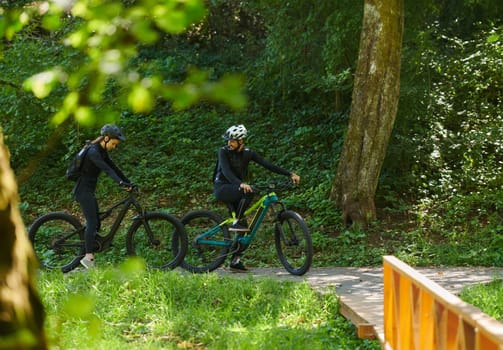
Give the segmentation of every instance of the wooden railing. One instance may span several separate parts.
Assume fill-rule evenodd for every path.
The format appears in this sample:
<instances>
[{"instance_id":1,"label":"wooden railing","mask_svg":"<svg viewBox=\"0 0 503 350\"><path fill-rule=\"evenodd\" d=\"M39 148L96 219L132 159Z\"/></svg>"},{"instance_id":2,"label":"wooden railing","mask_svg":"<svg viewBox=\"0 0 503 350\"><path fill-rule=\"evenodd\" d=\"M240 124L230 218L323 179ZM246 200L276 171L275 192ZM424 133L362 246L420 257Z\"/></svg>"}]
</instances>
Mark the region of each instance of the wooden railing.
<instances>
[{"instance_id":1,"label":"wooden railing","mask_svg":"<svg viewBox=\"0 0 503 350\"><path fill-rule=\"evenodd\" d=\"M400 260L392 256L385 256L383 261L384 273L384 341L383 348L392 350L503 350L503 324L485 314L479 309L463 301L434 282L428 279Z\"/></svg>"}]
</instances>

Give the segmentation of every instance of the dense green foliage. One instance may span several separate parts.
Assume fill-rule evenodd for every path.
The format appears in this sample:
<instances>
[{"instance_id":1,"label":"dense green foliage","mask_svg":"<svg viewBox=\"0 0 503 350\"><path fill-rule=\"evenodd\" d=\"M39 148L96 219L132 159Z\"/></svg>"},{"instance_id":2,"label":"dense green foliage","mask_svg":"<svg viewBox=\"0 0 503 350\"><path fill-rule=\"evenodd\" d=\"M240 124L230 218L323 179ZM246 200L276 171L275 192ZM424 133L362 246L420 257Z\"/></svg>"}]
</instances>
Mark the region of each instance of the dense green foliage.
<instances>
[{"instance_id":1,"label":"dense green foliage","mask_svg":"<svg viewBox=\"0 0 503 350\"><path fill-rule=\"evenodd\" d=\"M60 273L43 272L40 277L39 287L47 313L46 329L50 344L59 348L100 349L293 349L380 349L379 342L357 339L354 335L356 330L338 312L338 302L334 293L318 294L306 283L280 282L269 279L236 278L220 277L216 274L190 275L176 272L142 271L132 260L118 269L104 269L73 273L63 278Z\"/></svg>"},{"instance_id":2,"label":"dense green foliage","mask_svg":"<svg viewBox=\"0 0 503 350\"><path fill-rule=\"evenodd\" d=\"M302 185L298 190L282 194L290 205L305 216L311 228L316 249L315 265L380 265L382 254L394 254L413 265L448 264L502 265L503 202L501 129L503 112L502 100L503 6L499 1L439 0L406 1L406 14L400 104L395 127L377 192L378 220L369 230L346 229L340 224L339 214L328 198L349 114L353 72L357 57L362 8L353 1L340 1L315 5L308 1L250 1L214 0L209 2L206 19L179 35L162 35L156 43L144 43L137 48L138 56L128 64L144 74L160 74L167 83L180 83L194 66L202 68L210 79L218 79L226 73L242 73L249 98L248 108L239 112L205 101L182 112L164 100L157 101L152 112L136 113L128 111L117 93L121 88L119 83L111 80L104 91L104 100L94 107L98 116L112 109L120 115L119 124L125 129L128 139L113 156L127 174L142 187L147 206L167 208L180 215L194 208L224 208L213 200L210 180L217 147L223 143L219 136L233 123L244 123L252 132L248 144L272 160L300 174ZM71 200L71 185L63 176L69 157L86 139L95 137L99 126L81 128L72 122L55 129L46 122L60 109L63 87L58 87L44 99L37 99L23 89L23 81L35 73L56 66L70 69L82 63L82 57L60 41L76 24L70 20L61 29L50 33L35 22L5 44L4 58L0 63L1 124L12 154L12 164L19 177L24 217L28 225L35 216L50 210L66 209L78 213L78 209ZM266 232L262 245L246 253L253 264L277 264L273 252L269 251L270 239ZM104 180L97 193L104 205L121 195L108 180ZM267 179L269 175L254 167L255 179Z\"/></svg>"}]
</instances>

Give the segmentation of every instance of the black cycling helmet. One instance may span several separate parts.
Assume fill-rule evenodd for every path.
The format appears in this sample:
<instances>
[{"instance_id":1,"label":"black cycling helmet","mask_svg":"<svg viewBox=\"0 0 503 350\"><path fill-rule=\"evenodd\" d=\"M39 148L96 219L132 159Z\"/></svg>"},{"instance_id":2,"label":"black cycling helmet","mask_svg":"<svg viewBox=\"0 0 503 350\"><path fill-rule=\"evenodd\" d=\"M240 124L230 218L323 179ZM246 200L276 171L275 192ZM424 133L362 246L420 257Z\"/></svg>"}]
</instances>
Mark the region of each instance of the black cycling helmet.
<instances>
[{"instance_id":1,"label":"black cycling helmet","mask_svg":"<svg viewBox=\"0 0 503 350\"><path fill-rule=\"evenodd\" d=\"M121 141L125 141L126 139L121 129L117 126L113 124L105 124L101 129L101 135L104 136L108 136L113 139L117 139Z\"/></svg>"},{"instance_id":2,"label":"black cycling helmet","mask_svg":"<svg viewBox=\"0 0 503 350\"><path fill-rule=\"evenodd\" d=\"M232 140L241 140L247 137L247 130L244 125L240 124L241 125L235 125L228 128L226 132L221 136L227 141Z\"/></svg>"}]
</instances>

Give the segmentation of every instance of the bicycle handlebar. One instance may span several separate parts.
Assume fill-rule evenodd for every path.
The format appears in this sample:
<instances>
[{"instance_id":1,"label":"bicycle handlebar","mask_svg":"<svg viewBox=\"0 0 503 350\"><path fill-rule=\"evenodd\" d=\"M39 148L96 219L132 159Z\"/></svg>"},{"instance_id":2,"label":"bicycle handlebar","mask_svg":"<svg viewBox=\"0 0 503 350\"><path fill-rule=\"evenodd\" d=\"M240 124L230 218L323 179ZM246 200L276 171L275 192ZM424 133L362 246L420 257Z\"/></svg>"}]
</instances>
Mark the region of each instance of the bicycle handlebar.
<instances>
[{"instance_id":1,"label":"bicycle handlebar","mask_svg":"<svg viewBox=\"0 0 503 350\"><path fill-rule=\"evenodd\" d=\"M253 191L262 192L275 191L280 190L278 191L290 189L297 186L293 183L293 181L289 179L290 180L284 180L272 182L262 183L256 183L250 186L252 187Z\"/></svg>"}]
</instances>

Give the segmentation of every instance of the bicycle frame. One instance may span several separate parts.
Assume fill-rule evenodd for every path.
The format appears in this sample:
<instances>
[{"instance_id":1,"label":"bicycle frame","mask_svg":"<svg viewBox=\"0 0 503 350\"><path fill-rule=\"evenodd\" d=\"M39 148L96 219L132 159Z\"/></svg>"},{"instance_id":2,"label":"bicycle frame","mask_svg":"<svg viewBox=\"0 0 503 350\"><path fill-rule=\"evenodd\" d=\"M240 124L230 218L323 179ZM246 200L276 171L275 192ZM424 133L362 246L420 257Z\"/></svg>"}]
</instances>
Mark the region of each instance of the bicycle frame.
<instances>
[{"instance_id":1,"label":"bicycle frame","mask_svg":"<svg viewBox=\"0 0 503 350\"><path fill-rule=\"evenodd\" d=\"M125 198L116 204L112 206L103 212L100 212L99 215L100 221L110 216L115 209L121 206L124 206L118 213L108 233L105 236L99 235L96 236L96 241L98 245L98 252L103 250L109 248L125 216L131 207L132 205L138 214L133 217L133 220L142 220L145 216L145 211L136 199L133 193L129 193L129 195ZM147 226L147 231L150 235L152 234L147 222L145 220L144 222Z\"/></svg>"},{"instance_id":2,"label":"bicycle frame","mask_svg":"<svg viewBox=\"0 0 503 350\"><path fill-rule=\"evenodd\" d=\"M280 202L275 192L268 193L262 197L245 211L245 216L251 215L255 211L253 217L250 231L247 235L241 236L235 233L234 240L226 242L211 240L211 236L219 232L222 226L228 225L232 224L235 219L235 215L223 221L218 225L203 233L196 237L196 244L206 245L225 246L231 246L235 240L244 246L248 246L254 238L269 209L274 210L273 204L279 204L284 209L284 204Z\"/></svg>"}]
</instances>

